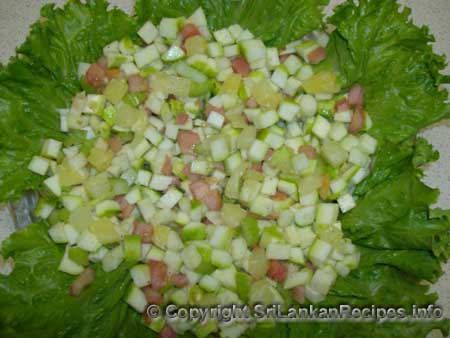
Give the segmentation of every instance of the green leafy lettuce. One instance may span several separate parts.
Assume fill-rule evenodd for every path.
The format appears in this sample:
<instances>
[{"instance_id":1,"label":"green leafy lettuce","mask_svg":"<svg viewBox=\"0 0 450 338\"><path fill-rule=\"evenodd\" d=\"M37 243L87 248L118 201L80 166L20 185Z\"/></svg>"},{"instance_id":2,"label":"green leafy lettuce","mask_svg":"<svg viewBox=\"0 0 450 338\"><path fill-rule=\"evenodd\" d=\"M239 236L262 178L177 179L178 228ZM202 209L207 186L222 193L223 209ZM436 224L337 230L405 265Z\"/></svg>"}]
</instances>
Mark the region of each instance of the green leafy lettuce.
<instances>
[{"instance_id":1,"label":"green leafy lettuce","mask_svg":"<svg viewBox=\"0 0 450 338\"><path fill-rule=\"evenodd\" d=\"M423 281L435 281L442 273L440 262L450 256L449 211L429 210L429 206L437 199L438 192L421 183L421 167L438 157L426 140L413 138L420 129L450 115L450 107L444 103L446 95L437 85L449 79L439 74L444 65L444 58L434 54L429 43L433 39L426 28L418 28L409 21L409 9L400 10L393 0L360 0L358 6L350 1L340 6L330 20L336 27L330 39L327 62L319 67L333 67L339 74L345 88L359 82L365 88L365 106L374 122L371 132L379 140L379 147L370 176L357 186L355 192L359 199L357 207L341 219L346 233L362 251L361 265L346 278L338 280L323 305L350 304L357 306L372 305L408 306L434 303L437 297ZM165 16L187 16L200 5L205 9L211 29L215 29L237 22L254 32L270 45L280 46L322 26L321 9L328 1L299 0L275 1L137 0L135 10L137 18L131 18L119 10L107 11L106 0L88 0L84 6L78 1L70 1L62 10L49 5L42 9L42 20L34 25L26 42L18 50L21 56L0 69L0 200L18 199L25 190L38 187L42 179L26 170L30 158L39 151L42 139L48 137L65 138L59 131L57 108L69 107L71 97L81 88L76 74L79 61L91 62L100 56L102 47L112 41L128 35L133 36L138 26L149 19L156 22ZM105 273L96 265L97 279L79 298L68 297L68 287L75 278L56 271L64 248L53 243L47 235L47 224L37 223L10 237L2 246L1 255L15 259L15 271L8 277L0 277L0 337L14 338L65 337L153 337L157 335L142 324L141 316L129 308L122 299L130 281L126 263L112 273ZM258 325L247 334L251 337L424 337L431 329L439 328L448 333L449 321L407 323L363 323L349 322Z\"/></svg>"},{"instance_id":2,"label":"green leafy lettuce","mask_svg":"<svg viewBox=\"0 0 450 338\"><path fill-rule=\"evenodd\" d=\"M12 59L8 65L0 70L0 202L19 198L24 191L38 187L43 179L27 170L27 166L32 156L38 153L41 147L41 140L50 137L63 140L64 135L59 132L59 114L58 109L70 107L71 99L75 93L81 90L77 74L77 70L79 62L92 62L98 58L105 45L124 36L133 34L136 30L136 24L134 20L118 9L107 11L108 3L104 0L89 0L84 6L78 1L70 1L62 10L48 4L41 9L41 20L32 26L31 32L26 41L17 51L22 57Z\"/></svg>"},{"instance_id":3,"label":"green leafy lettuce","mask_svg":"<svg viewBox=\"0 0 450 338\"><path fill-rule=\"evenodd\" d=\"M448 95L447 90L439 90L438 85L450 78L439 73L445 66L445 57L434 54L430 43L435 40L426 27L416 27L409 18L410 8L400 10L400 6L393 0L374 1L370 0L362 0L358 7L349 1L338 7L329 21L336 26L336 30L332 35L328 50L337 69L341 73L344 84L348 86L354 83L359 83L365 88L365 106L373 120L375 126L370 132L379 138L397 143L415 135L423 128L444 118L450 117L450 106L444 102Z\"/></svg>"}]
</instances>

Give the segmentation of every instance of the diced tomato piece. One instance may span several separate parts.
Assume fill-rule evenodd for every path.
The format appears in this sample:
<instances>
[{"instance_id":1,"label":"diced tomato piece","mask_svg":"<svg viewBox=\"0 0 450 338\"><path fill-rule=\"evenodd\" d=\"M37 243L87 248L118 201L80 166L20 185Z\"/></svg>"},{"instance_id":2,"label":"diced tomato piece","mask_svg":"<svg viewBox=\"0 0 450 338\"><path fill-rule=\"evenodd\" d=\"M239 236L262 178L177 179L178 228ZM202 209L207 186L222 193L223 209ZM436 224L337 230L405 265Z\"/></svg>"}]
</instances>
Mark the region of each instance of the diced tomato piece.
<instances>
[{"instance_id":1,"label":"diced tomato piece","mask_svg":"<svg viewBox=\"0 0 450 338\"><path fill-rule=\"evenodd\" d=\"M179 178L175 176L173 178L172 176L172 181L171 185L174 186L178 186L176 187L180 186L181 182L180 178Z\"/></svg>"},{"instance_id":2,"label":"diced tomato piece","mask_svg":"<svg viewBox=\"0 0 450 338\"><path fill-rule=\"evenodd\" d=\"M148 303L151 304L161 305L164 304L164 299L162 295L157 291L153 289L150 287L144 287L143 292L144 290L145 297Z\"/></svg>"},{"instance_id":3,"label":"diced tomato piece","mask_svg":"<svg viewBox=\"0 0 450 338\"><path fill-rule=\"evenodd\" d=\"M208 184L202 181L198 181L190 184L189 188L195 199L201 201L206 197L210 190Z\"/></svg>"},{"instance_id":4,"label":"diced tomato piece","mask_svg":"<svg viewBox=\"0 0 450 338\"><path fill-rule=\"evenodd\" d=\"M189 281L186 275L182 273L175 273L170 276L170 283L176 287L179 288L181 288L187 285L188 285Z\"/></svg>"},{"instance_id":5,"label":"diced tomato piece","mask_svg":"<svg viewBox=\"0 0 450 338\"><path fill-rule=\"evenodd\" d=\"M109 146L114 153L115 153L119 152L122 148L122 141L119 136L114 135L114 136L108 139L108 142Z\"/></svg>"},{"instance_id":6,"label":"diced tomato piece","mask_svg":"<svg viewBox=\"0 0 450 338\"><path fill-rule=\"evenodd\" d=\"M95 278L95 270L89 267L88 267L83 270L83 271L75 280L70 287L69 292L70 296L79 296L84 289L94 282Z\"/></svg>"},{"instance_id":7,"label":"diced tomato piece","mask_svg":"<svg viewBox=\"0 0 450 338\"><path fill-rule=\"evenodd\" d=\"M349 132L352 133L356 133L360 131L363 128L364 124L364 118L365 120L363 108L360 106L356 106L356 107L353 113L351 121L349 127Z\"/></svg>"},{"instance_id":8,"label":"diced tomato piece","mask_svg":"<svg viewBox=\"0 0 450 338\"><path fill-rule=\"evenodd\" d=\"M165 287L167 283L167 266L165 262L161 261L154 260L150 260L148 264L149 264L151 276L151 285L152 289L158 291Z\"/></svg>"},{"instance_id":9,"label":"diced tomato piece","mask_svg":"<svg viewBox=\"0 0 450 338\"><path fill-rule=\"evenodd\" d=\"M159 338L176 338L177 336L176 332L168 325L167 325L159 332L158 337Z\"/></svg>"},{"instance_id":10,"label":"diced tomato piece","mask_svg":"<svg viewBox=\"0 0 450 338\"><path fill-rule=\"evenodd\" d=\"M125 196L117 196L113 198L117 203L118 201L121 211L121 212L118 216L119 218L124 219L129 217L133 211L134 210L134 206L129 204L124 197Z\"/></svg>"},{"instance_id":11,"label":"diced tomato piece","mask_svg":"<svg viewBox=\"0 0 450 338\"><path fill-rule=\"evenodd\" d=\"M144 92L148 90L149 86L148 80L136 74L137 75L131 75L128 79L128 85L129 85L128 89L130 93L140 92Z\"/></svg>"},{"instance_id":12,"label":"diced tomato piece","mask_svg":"<svg viewBox=\"0 0 450 338\"><path fill-rule=\"evenodd\" d=\"M363 100L364 92L362 86L358 84L354 84L356 85L353 85L349 92L348 97L348 101L351 106L363 106Z\"/></svg>"},{"instance_id":13,"label":"diced tomato piece","mask_svg":"<svg viewBox=\"0 0 450 338\"><path fill-rule=\"evenodd\" d=\"M322 176L320 189L319 190L319 194L322 199L326 199L329 195L330 191L330 178L328 174L324 174L326 175Z\"/></svg>"},{"instance_id":14,"label":"diced tomato piece","mask_svg":"<svg viewBox=\"0 0 450 338\"><path fill-rule=\"evenodd\" d=\"M267 273L267 276L276 281L282 283L286 279L288 270L287 266L283 263L277 260L271 260Z\"/></svg>"},{"instance_id":15,"label":"diced tomato piece","mask_svg":"<svg viewBox=\"0 0 450 338\"><path fill-rule=\"evenodd\" d=\"M133 233L138 235L140 236L143 243L151 243L152 239L153 232L153 228L151 224L149 224L139 221L135 220L133 224L134 226Z\"/></svg>"},{"instance_id":16,"label":"diced tomato piece","mask_svg":"<svg viewBox=\"0 0 450 338\"><path fill-rule=\"evenodd\" d=\"M187 164L183 169L183 173L191 182L195 182L199 181L202 177L201 175L193 173L192 174L190 170L191 164Z\"/></svg>"},{"instance_id":17,"label":"diced tomato piece","mask_svg":"<svg viewBox=\"0 0 450 338\"><path fill-rule=\"evenodd\" d=\"M98 89L104 85L105 74L105 70L101 67L98 64L94 63L89 68L86 73L86 82L90 85Z\"/></svg>"},{"instance_id":18,"label":"diced tomato piece","mask_svg":"<svg viewBox=\"0 0 450 338\"><path fill-rule=\"evenodd\" d=\"M307 55L307 56L309 63L313 64L317 64L324 60L326 57L326 49L322 47L318 47Z\"/></svg>"},{"instance_id":19,"label":"diced tomato piece","mask_svg":"<svg viewBox=\"0 0 450 338\"><path fill-rule=\"evenodd\" d=\"M117 79L121 79L125 77L125 73L121 70L117 68L113 68L111 69L107 69L105 70L105 74L108 79L108 80Z\"/></svg>"},{"instance_id":20,"label":"diced tomato piece","mask_svg":"<svg viewBox=\"0 0 450 338\"><path fill-rule=\"evenodd\" d=\"M170 156L166 155L164 163L161 169L161 173L166 176L171 176L172 174L172 160Z\"/></svg>"},{"instance_id":21,"label":"diced tomato piece","mask_svg":"<svg viewBox=\"0 0 450 338\"><path fill-rule=\"evenodd\" d=\"M96 63L98 64L96 65L98 65L105 70L108 69L108 63L106 57L102 57L98 59Z\"/></svg>"},{"instance_id":22,"label":"diced tomato piece","mask_svg":"<svg viewBox=\"0 0 450 338\"><path fill-rule=\"evenodd\" d=\"M256 100L252 97L250 97L246 102L246 107L249 108L257 108L258 106L258 104Z\"/></svg>"},{"instance_id":23,"label":"diced tomato piece","mask_svg":"<svg viewBox=\"0 0 450 338\"><path fill-rule=\"evenodd\" d=\"M176 117L175 123L178 125L182 125L187 124L185 123L189 120L189 116L188 114L183 112L183 113L178 114Z\"/></svg>"},{"instance_id":24,"label":"diced tomato piece","mask_svg":"<svg viewBox=\"0 0 450 338\"><path fill-rule=\"evenodd\" d=\"M209 210L214 211L218 211L222 209L222 196L220 192L216 190L210 190L202 200L208 208Z\"/></svg>"},{"instance_id":25,"label":"diced tomato piece","mask_svg":"<svg viewBox=\"0 0 450 338\"><path fill-rule=\"evenodd\" d=\"M292 55L294 54L283 54L279 56L280 62L283 63Z\"/></svg>"},{"instance_id":26,"label":"diced tomato piece","mask_svg":"<svg viewBox=\"0 0 450 338\"><path fill-rule=\"evenodd\" d=\"M347 100L345 99L339 100L341 101L336 102L335 107L338 113L339 112L348 111L350 108L350 106Z\"/></svg>"},{"instance_id":27,"label":"diced tomato piece","mask_svg":"<svg viewBox=\"0 0 450 338\"><path fill-rule=\"evenodd\" d=\"M243 56L238 56L240 57L237 57L231 61L231 65L234 72L241 75L242 76L249 76L247 75L251 72L249 64Z\"/></svg>"},{"instance_id":28,"label":"diced tomato piece","mask_svg":"<svg viewBox=\"0 0 450 338\"><path fill-rule=\"evenodd\" d=\"M257 163L252 164L252 169L258 172L263 172L263 166L261 162Z\"/></svg>"},{"instance_id":29,"label":"diced tomato piece","mask_svg":"<svg viewBox=\"0 0 450 338\"><path fill-rule=\"evenodd\" d=\"M196 25L191 23L189 23L185 25L182 30L181 33L183 40L185 40L192 36L201 35L201 34Z\"/></svg>"},{"instance_id":30,"label":"diced tomato piece","mask_svg":"<svg viewBox=\"0 0 450 338\"><path fill-rule=\"evenodd\" d=\"M292 289L292 296L298 303L303 304L305 301L305 287L303 286L298 286Z\"/></svg>"},{"instance_id":31,"label":"diced tomato piece","mask_svg":"<svg viewBox=\"0 0 450 338\"><path fill-rule=\"evenodd\" d=\"M309 145L303 145L299 147L299 152L304 153L307 157L309 159L315 159L317 156L317 152L315 148L313 146Z\"/></svg>"},{"instance_id":32,"label":"diced tomato piece","mask_svg":"<svg viewBox=\"0 0 450 338\"><path fill-rule=\"evenodd\" d=\"M210 113L213 111L215 112L223 115L225 112L224 108L220 108L210 104L208 104L205 109L205 113L206 117L209 117Z\"/></svg>"},{"instance_id":33,"label":"diced tomato piece","mask_svg":"<svg viewBox=\"0 0 450 338\"><path fill-rule=\"evenodd\" d=\"M286 200L289 196L289 195L285 193L280 191L276 191L276 192L272 197L273 200L280 201Z\"/></svg>"},{"instance_id":34,"label":"diced tomato piece","mask_svg":"<svg viewBox=\"0 0 450 338\"><path fill-rule=\"evenodd\" d=\"M189 153L193 150L194 146L200 142L200 138L198 134L192 131L187 131L183 130L178 132L177 138L177 142L179 143L181 150L184 153Z\"/></svg>"}]
</instances>

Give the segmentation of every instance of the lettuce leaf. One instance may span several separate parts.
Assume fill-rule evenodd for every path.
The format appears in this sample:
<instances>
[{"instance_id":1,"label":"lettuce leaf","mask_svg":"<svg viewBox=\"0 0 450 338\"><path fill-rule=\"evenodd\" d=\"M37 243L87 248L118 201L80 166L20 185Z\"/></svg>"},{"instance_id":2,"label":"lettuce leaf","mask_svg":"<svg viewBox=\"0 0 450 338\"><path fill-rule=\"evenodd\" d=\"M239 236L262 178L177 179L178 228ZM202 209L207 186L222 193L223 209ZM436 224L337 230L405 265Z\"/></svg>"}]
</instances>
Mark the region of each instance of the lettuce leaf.
<instances>
[{"instance_id":1,"label":"lettuce leaf","mask_svg":"<svg viewBox=\"0 0 450 338\"><path fill-rule=\"evenodd\" d=\"M83 6L80 1L71 1L62 9L49 5L43 7L41 13L42 19L32 26L31 32L24 44L18 50L22 57L13 59L7 66L0 70L0 202L19 198L24 191L37 188L43 179L26 169L32 156L39 153L42 139L50 137L61 140L65 137L59 130L59 116L58 109L68 107L74 94L82 89L77 76L78 62L92 62L98 58L104 45L126 35L132 35L136 30L135 21L118 9L107 11L108 3L104 0L90 0Z\"/></svg>"},{"instance_id":2,"label":"lettuce leaf","mask_svg":"<svg viewBox=\"0 0 450 338\"><path fill-rule=\"evenodd\" d=\"M96 281L78 297L71 297L68 293L69 287L75 278L57 270L64 248L55 244L47 235L48 226L43 223L36 223L29 226L23 230L14 234L2 244L2 255L6 257L13 257L15 262L15 268L11 276L0 276L0 336L9 338L18 337L36 338L41 337L114 337L124 322L130 307L122 301L130 280L127 264L122 264L115 272L105 273L100 266L94 266L96 273Z\"/></svg>"},{"instance_id":3,"label":"lettuce leaf","mask_svg":"<svg viewBox=\"0 0 450 338\"><path fill-rule=\"evenodd\" d=\"M210 28L214 30L238 23L249 30L268 44L281 47L322 26L323 10L324 6L328 4L329 0L287 0L283 1L277 0L264 1L252 0L235 1L231 0L217 0L213 1L207 0L136 0L135 11L139 22L143 23L148 20L158 22L164 17L173 17L188 16L200 6L204 9Z\"/></svg>"},{"instance_id":4,"label":"lettuce leaf","mask_svg":"<svg viewBox=\"0 0 450 338\"><path fill-rule=\"evenodd\" d=\"M445 101L448 93L439 90L438 85L449 79L438 73L445 66L444 58L433 54L431 44L432 38L427 29L414 26L408 18L410 11L406 8L400 11L397 2L390 0L361 0L358 5L350 1L338 7L329 21L337 26L331 37L328 52L329 59L321 67L332 67L339 72L342 83L348 87L355 83L363 84L365 92L365 107L375 123L369 132L378 139L379 147L369 177L356 187L355 193L359 198L356 208L342 218L344 232L361 248L362 258L359 268L344 279L339 279L323 304L388 305L409 307L413 304L429 304L437 300L437 295L428 293L429 287L422 284L422 280L435 281L442 273L440 262L446 260L450 253L449 219L441 212L433 218L428 206L436 201L439 192L424 185L420 180L422 176L421 166L439 157L424 139L413 139L421 128L450 115L450 107ZM384 325L339 323L333 328L327 326L331 336L351 336L345 330L358 332L357 336L400 336L425 336L428 332L418 325L412 325L409 331L404 324L394 323ZM437 322L432 325L441 325L448 330L448 322Z\"/></svg>"},{"instance_id":5,"label":"lettuce leaf","mask_svg":"<svg viewBox=\"0 0 450 338\"><path fill-rule=\"evenodd\" d=\"M405 7L401 11L399 4L392 0L361 0L358 6L349 1L337 7L329 22L337 26L331 37L328 51L331 56L329 63L333 64L341 74L342 82L348 86L354 83L360 83L365 88L365 106L373 120L374 125L370 132L379 138L397 143L414 136L423 128L450 115L450 107L445 101L448 95L447 91L438 89L438 85L449 80L449 76L444 76L439 73L445 66L445 57L434 54L430 43L435 40L426 27L416 27L409 18L410 9Z\"/></svg>"},{"instance_id":6,"label":"lettuce leaf","mask_svg":"<svg viewBox=\"0 0 450 338\"><path fill-rule=\"evenodd\" d=\"M105 0L88 0L84 6L80 0L72 0L67 3L62 10L51 4L44 6L41 10L41 16L46 20L41 20L32 26L30 34L24 44L18 48L18 52L26 56L31 64L37 68L45 69L51 74L51 78L62 88L68 88L73 94L81 90L77 75L78 63L83 62L93 63L102 53L103 47L109 43L125 36L132 36L136 31L136 25L135 21L118 8L107 11L109 3Z\"/></svg>"}]
</instances>

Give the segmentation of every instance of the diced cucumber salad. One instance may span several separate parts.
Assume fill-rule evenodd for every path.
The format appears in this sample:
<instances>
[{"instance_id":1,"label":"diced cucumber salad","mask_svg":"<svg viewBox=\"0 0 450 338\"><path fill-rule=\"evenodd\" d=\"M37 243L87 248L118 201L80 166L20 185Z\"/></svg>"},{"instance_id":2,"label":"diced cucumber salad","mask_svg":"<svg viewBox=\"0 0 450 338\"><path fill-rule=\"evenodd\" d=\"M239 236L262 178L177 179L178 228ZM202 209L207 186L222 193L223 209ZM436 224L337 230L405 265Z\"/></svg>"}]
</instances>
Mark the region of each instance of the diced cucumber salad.
<instances>
[{"instance_id":1,"label":"diced cucumber salad","mask_svg":"<svg viewBox=\"0 0 450 338\"><path fill-rule=\"evenodd\" d=\"M46 177L35 214L50 223L49 234L54 241L67 246L58 270L77 276L73 286L78 294L95 279L90 265L99 262L105 271L112 271L125 262L135 264L130 270L132 283L125 300L135 310L144 314L149 304L207 305L218 304L292 303L291 298L298 302L321 303L338 277L344 278L359 265L360 252L342 232L339 216L355 207L353 187L369 174L371 157L376 152L377 142L369 133L372 121L363 108L363 89L357 85L347 93L342 91L336 74L319 70L317 66L326 56L327 34L317 31L312 38L292 42L283 49L270 48L238 24L209 33L204 11L200 8L189 18L163 18L158 27L147 21L139 31L140 42L128 38L105 45L103 57L94 64L79 64L79 75L87 90L76 95L70 108L61 110L61 131L74 135L66 145L50 138L44 142L41 155L33 158L29 165L31 171ZM200 338L219 330L222 337L239 337L247 325L222 326L213 321L203 324L171 322L169 327L163 318L148 324L154 330L193 331Z\"/></svg>"}]
</instances>

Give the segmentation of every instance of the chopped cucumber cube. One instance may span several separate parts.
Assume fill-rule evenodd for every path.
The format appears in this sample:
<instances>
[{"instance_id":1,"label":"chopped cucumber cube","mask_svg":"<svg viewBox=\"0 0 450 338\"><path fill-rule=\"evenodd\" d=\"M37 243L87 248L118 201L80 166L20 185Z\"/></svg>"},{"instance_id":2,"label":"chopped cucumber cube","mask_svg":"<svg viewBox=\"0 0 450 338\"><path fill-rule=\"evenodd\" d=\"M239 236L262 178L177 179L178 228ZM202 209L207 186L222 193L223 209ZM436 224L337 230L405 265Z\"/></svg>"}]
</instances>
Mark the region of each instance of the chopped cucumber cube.
<instances>
[{"instance_id":1,"label":"chopped cucumber cube","mask_svg":"<svg viewBox=\"0 0 450 338\"><path fill-rule=\"evenodd\" d=\"M134 284L132 284L129 289L126 296L125 295L125 300L127 303L129 305L134 309L140 313L144 313L146 309L148 304L144 293L139 287Z\"/></svg>"},{"instance_id":2,"label":"chopped cucumber cube","mask_svg":"<svg viewBox=\"0 0 450 338\"><path fill-rule=\"evenodd\" d=\"M160 55L158 50L156 46L154 45L150 45L140 50L134 54L134 59L137 66L140 69L158 59Z\"/></svg>"},{"instance_id":3,"label":"chopped cucumber cube","mask_svg":"<svg viewBox=\"0 0 450 338\"><path fill-rule=\"evenodd\" d=\"M328 121L328 120L323 117L319 115L318 115L315 120L312 128L312 132L318 137L322 139L326 138L331 128L331 124Z\"/></svg>"},{"instance_id":4,"label":"chopped cucumber cube","mask_svg":"<svg viewBox=\"0 0 450 338\"><path fill-rule=\"evenodd\" d=\"M345 194L343 195L337 199L337 201L342 212L343 213L345 213L352 209L356 206L356 203L351 194Z\"/></svg>"},{"instance_id":5,"label":"chopped cucumber cube","mask_svg":"<svg viewBox=\"0 0 450 338\"><path fill-rule=\"evenodd\" d=\"M223 45L229 45L234 43L234 40L230 32L227 28L224 28L217 31L213 32L214 37L216 40L218 42Z\"/></svg>"},{"instance_id":6,"label":"chopped cucumber cube","mask_svg":"<svg viewBox=\"0 0 450 338\"><path fill-rule=\"evenodd\" d=\"M148 21L139 29L138 34L144 41L145 43L150 44L155 40L159 33L157 29L153 24L151 21Z\"/></svg>"},{"instance_id":7,"label":"chopped cucumber cube","mask_svg":"<svg viewBox=\"0 0 450 338\"><path fill-rule=\"evenodd\" d=\"M300 111L300 106L295 103L295 102L285 100L280 103L278 112L280 117L284 120L290 122L294 120L296 118Z\"/></svg>"},{"instance_id":8,"label":"chopped cucumber cube","mask_svg":"<svg viewBox=\"0 0 450 338\"><path fill-rule=\"evenodd\" d=\"M124 258L123 250L121 245L119 245L106 253L102 260L102 265L103 269L105 272L109 272L115 270L122 262Z\"/></svg>"},{"instance_id":9,"label":"chopped cucumber cube","mask_svg":"<svg viewBox=\"0 0 450 338\"><path fill-rule=\"evenodd\" d=\"M28 169L37 174L42 175L42 176L46 174L50 165L50 161L47 159L40 156L34 156L28 166Z\"/></svg>"},{"instance_id":10,"label":"chopped cucumber cube","mask_svg":"<svg viewBox=\"0 0 450 338\"><path fill-rule=\"evenodd\" d=\"M257 139L255 140L254 140L250 147L248 152L249 160L253 162L259 162L263 161L270 146L266 143Z\"/></svg>"},{"instance_id":11,"label":"chopped cucumber cube","mask_svg":"<svg viewBox=\"0 0 450 338\"><path fill-rule=\"evenodd\" d=\"M140 264L131 268L130 271L131 276L134 283L137 287L143 287L148 285L152 282L151 281L150 269L148 264Z\"/></svg>"},{"instance_id":12,"label":"chopped cucumber cube","mask_svg":"<svg viewBox=\"0 0 450 338\"><path fill-rule=\"evenodd\" d=\"M320 239L316 239L310 248L308 252L308 256L312 263L317 266L323 266L326 262L328 258L332 251L333 247L329 243L324 241Z\"/></svg>"},{"instance_id":13,"label":"chopped cucumber cube","mask_svg":"<svg viewBox=\"0 0 450 338\"><path fill-rule=\"evenodd\" d=\"M58 267L58 270L72 275L77 275L81 273L84 269L83 265L78 264L69 258L69 247L66 247L66 249L62 259L61 259L60 263Z\"/></svg>"},{"instance_id":14,"label":"chopped cucumber cube","mask_svg":"<svg viewBox=\"0 0 450 338\"><path fill-rule=\"evenodd\" d=\"M170 40L173 40L177 38L179 28L179 19L173 18L163 18L160 23L159 30L161 36Z\"/></svg>"},{"instance_id":15,"label":"chopped cucumber cube","mask_svg":"<svg viewBox=\"0 0 450 338\"><path fill-rule=\"evenodd\" d=\"M290 257L290 249L291 249L290 245L286 244L278 243L269 243L266 249L266 256L268 259L283 260L288 260Z\"/></svg>"},{"instance_id":16,"label":"chopped cucumber cube","mask_svg":"<svg viewBox=\"0 0 450 338\"><path fill-rule=\"evenodd\" d=\"M174 188L170 188L159 200L157 205L159 208L163 208L172 209L179 201L182 197L183 195L178 189Z\"/></svg>"},{"instance_id":17,"label":"chopped cucumber cube","mask_svg":"<svg viewBox=\"0 0 450 338\"><path fill-rule=\"evenodd\" d=\"M291 273L289 274L284 283L284 288L287 289L291 289L297 286L302 285L307 285L310 281L312 277L312 271L308 269L305 268L297 272Z\"/></svg>"}]
</instances>

